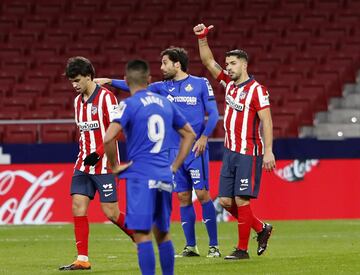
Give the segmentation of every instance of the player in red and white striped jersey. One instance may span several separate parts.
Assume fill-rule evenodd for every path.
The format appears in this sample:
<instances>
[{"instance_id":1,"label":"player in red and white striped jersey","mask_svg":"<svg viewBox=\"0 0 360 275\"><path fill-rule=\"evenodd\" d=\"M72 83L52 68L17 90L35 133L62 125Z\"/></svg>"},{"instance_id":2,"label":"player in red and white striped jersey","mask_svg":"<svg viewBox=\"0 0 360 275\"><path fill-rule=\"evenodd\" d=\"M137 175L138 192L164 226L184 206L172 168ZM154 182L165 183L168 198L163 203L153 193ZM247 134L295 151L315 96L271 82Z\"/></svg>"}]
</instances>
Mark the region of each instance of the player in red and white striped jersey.
<instances>
[{"instance_id":1,"label":"player in red and white striped jersey","mask_svg":"<svg viewBox=\"0 0 360 275\"><path fill-rule=\"evenodd\" d=\"M115 114L119 112L116 97L108 90L96 84L93 80L95 71L90 61L83 57L73 57L68 60L65 73L75 89L79 94L74 101L75 113L75 119L80 132L80 136L79 143L80 151L76 162L71 184L72 210L74 218L74 227L76 243L78 254L77 260L70 264L58 268L62 270L90 269L91 267L88 257L88 245L89 225L87 217L87 212L90 201L95 197L96 190L99 194L102 210L109 220L115 224L132 238L134 232L125 228L125 215L119 211L117 200L117 188L115 178L111 171L107 169L107 158L104 153L103 144L103 140L107 129ZM117 150L117 158L119 162L119 154Z\"/></svg>"},{"instance_id":2,"label":"player in red and white striped jersey","mask_svg":"<svg viewBox=\"0 0 360 275\"><path fill-rule=\"evenodd\" d=\"M238 245L234 252L224 259L248 259L249 255L247 251L251 227L258 233L258 247L257 254L261 255L266 249L268 240L272 231L272 226L259 220L253 213L250 207L250 198L257 198L260 187L260 183L262 168L271 172L275 166L275 159L272 149L273 136L272 131L272 122L270 110L269 95L267 89L261 85L247 72L248 56L246 52L238 49L227 52L225 56L226 71L215 61L208 44L206 36L213 26L207 27L203 24L199 24L193 29L198 38L200 58L209 71L225 88L225 100L226 104L224 117L225 139L225 145L219 189L220 204L232 214L238 221ZM260 134L260 124L263 125L264 144Z\"/></svg>"}]
</instances>

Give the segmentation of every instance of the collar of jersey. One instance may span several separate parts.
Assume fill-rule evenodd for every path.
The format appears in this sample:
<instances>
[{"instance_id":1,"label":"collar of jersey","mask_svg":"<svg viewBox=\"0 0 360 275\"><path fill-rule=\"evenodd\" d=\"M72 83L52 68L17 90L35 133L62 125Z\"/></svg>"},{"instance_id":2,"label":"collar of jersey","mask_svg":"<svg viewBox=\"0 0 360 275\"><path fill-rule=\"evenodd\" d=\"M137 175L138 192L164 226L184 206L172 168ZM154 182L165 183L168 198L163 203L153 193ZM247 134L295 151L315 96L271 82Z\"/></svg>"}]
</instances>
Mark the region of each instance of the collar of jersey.
<instances>
[{"instance_id":1,"label":"collar of jersey","mask_svg":"<svg viewBox=\"0 0 360 275\"><path fill-rule=\"evenodd\" d=\"M191 76L188 74L187 77L183 78L185 79L176 80L172 80L173 83L178 83L182 82L186 80Z\"/></svg>"},{"instance_id":2,"label":"collar of jersey","mask_svg":"<svg viewBox=\"0 0 360 275\"><path fill-rule=\"evenodd\" d=\"M94 91L91 96L90 96L86 102L84 100L82 96L82 99L83 103L92 103L95 98L97 95L100 89L100 86L98 85L96 85L96 87Z\"/></svg>"},{"instance_id":3,"label":"collar of jersey","mask_svg":"<svg viewBox=\"0 0 360 275\"><path fill-rule=\"evenodd\" d=\"M250 75L249 74L249 79L237 85L235 85L239 88L240 88L246 85L252 81L254 80L254 76Z\"/></svg>"}]
</instances>

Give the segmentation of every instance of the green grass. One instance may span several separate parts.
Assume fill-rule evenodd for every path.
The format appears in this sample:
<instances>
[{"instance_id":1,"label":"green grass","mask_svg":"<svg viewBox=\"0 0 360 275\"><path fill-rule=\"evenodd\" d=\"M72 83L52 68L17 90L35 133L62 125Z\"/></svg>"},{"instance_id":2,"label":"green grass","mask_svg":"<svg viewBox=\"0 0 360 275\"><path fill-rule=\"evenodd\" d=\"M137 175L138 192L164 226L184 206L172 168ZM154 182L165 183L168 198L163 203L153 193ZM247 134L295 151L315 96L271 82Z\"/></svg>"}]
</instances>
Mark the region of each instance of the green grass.
<instances>
[{"instance_id":1,"label":"green grass","mask_svg":"<svg viewBox=\"0 0 360 275\"><path fill-rule=\"evenodd\" d=\"M205 228L201 223L197 224L197 241L201 256L197 258L176 258L175 263L175 274L184 274L188 275L199 274L331 274L360 274L360 220L337 220L333 221L299 221L271 222L274 226L274 232L270 240L268 251L260 257L256 255L256 241L251 238L249 250L251 260L235 261L226 261L222 259L210 259L206 258L208 240ZM47 225L45 226L0 226L0 274L59 274L58 267L63 264L69 264L76 256L72 225ZM107 224L91 224L90 231L90 244L89 248L92 271L77 271L83 274L140 274L137 263L136 249L133 243L113 225ZM220 249L224 256L231 252L237 241L237 229L235 223L220 223L219 228L219 235ZM184 239L180 224L174 223L171 228L176 250L178 252L184 247ZM157 274L161 274L157 260Z\"/></svg>"}]
</instances>

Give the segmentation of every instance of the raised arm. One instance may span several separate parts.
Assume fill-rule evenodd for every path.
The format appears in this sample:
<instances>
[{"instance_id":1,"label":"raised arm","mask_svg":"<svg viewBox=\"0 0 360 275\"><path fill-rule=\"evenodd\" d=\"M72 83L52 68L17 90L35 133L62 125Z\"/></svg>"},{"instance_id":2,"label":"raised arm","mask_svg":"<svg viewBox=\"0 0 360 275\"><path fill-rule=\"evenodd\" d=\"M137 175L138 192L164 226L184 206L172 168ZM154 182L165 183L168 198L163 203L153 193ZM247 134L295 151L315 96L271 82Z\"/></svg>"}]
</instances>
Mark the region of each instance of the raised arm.
<instances>
[{"instance_id":1,"label":"raised arm","mask_svg":"<svg viewBox=\"0 0 360 275\"><path fill-rule=\"evenodd\" d=\"M102 78L95 78L94 81L95 82L100 85L108 84L112 86L113 87L120 89L126 92L130 92L130 90L125 81L125 80L118 79Z\"/></svg>"},{"instance_id":2,"label":"raised arm","mask_svg":"<svg viewBox=\"0 0 360 275\"><path fill-rule=\"evenodd\" d=\"M193 30L196 36L197 34L198 40L199 49L200 57L202 62L214 78L216 79L219 75L223 69L222 68L215 60L207 41L207 36L208 32L215 26L211 25L207 27L203 24L197 24L193 29Z\"/></svg>"}]
</instances>

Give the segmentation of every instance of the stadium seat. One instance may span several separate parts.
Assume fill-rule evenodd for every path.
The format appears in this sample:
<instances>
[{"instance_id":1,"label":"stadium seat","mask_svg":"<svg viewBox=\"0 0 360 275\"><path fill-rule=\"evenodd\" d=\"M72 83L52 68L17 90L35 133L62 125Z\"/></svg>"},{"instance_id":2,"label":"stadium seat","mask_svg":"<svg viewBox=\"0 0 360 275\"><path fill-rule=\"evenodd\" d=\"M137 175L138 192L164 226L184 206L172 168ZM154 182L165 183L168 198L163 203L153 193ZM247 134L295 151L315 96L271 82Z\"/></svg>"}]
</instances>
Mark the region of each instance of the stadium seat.
<instances>
[{"instance_id":1,"label":"stadium seat","mask_svg":"<svg viewBox=\"0 0 360 275\"><path fill-rule=\"evenodd\" d=\"M117 16L113 16L108 14L102 14L92 16L90 19L90 25L92 29L103 30L110 30L118 26L124 22L123 18Z\"/></svg>"},{"instance_id":2,"label":"stadium seat","mask_svg":"<svg viewBox=\"0 0 360 275\"><path fill-rule=\"evenodd\" d=\"M72 14L77 15L90 14L94 14L101 11L102 6L103 2L101 1L88 1L84 0L86 1L71 1L70 4L71 2L70 10Z\"/></svg>"},{"instance_id":3,"label":"stadium seat","mask_svg":"<svg viewBox=\"0 0 360 275\"><path fill-rule=\"evenodd\" d=\"M306 13L300 13L299 16L299 23L302 24L306 25L317 24L315 25L321 24L325 24L330 22L331 14L330 12L322 10L315 10L311 11L307 11Z\"/></svg>"},{"instance_id":4,"label":"stadium seat","mask_svg":"<svg viewBox=\"0 0 360 275\"><path fill-rule=\"evenodd\" d=\"M281 0L280 7L281 5L282 10L289 12L289 13L292 12L297 11L295 12L300 12L310 7L310 0Z\"/></svg>"},{"instance_id":5,"label":"stadium seat","mask_svg":"<svg viewBox=\"0 0 360 275\"><path fill-rule=\"evenodd\" d=\"M316 25L311 25L313 24L306 25L296 24L295 26L289 27L286 29L285 36L287 39L298 40L296 41L307 39L311 39L315 38L318 28Z\"/></svg>"},{"instance_id":6,"label":"stadium seat","mask_svg":"<svg viewBox=\"0 0 360 275\"><path fill-rule=\"evenodd\" d=\"M35 98L40 96L45 92L46 88L47 87L42 84L36 83L26 84L28 83L23 83L19 84L15 84L13 90L13 96L18 97L23 97L23 99L26 98L27 100Z\"/></svg>"},{"instance_id":7,"label":"stadium seat","mask_svg":"<svg viewBox=\"0 0 360 275\"><path fill-rule=\"evenodd\" d=\"M297 66L306 67L310 68L314 66L319 65L324 62L325 57L325 53L310 54L306 52L302 53L294 53L296 54L290 56L289 63L294 66Z\"/></svg>"},{"instance_id":8,"label":"stadium seat","mask_svg":"<svg viewBox=\"0 0 360 275\"><path fill-rule=\"evenodd\" d=\"M20 45L16 43L7 43L5 44L0 45L0 59L3 60L11 60L15 58L20 58L24 55L26 46Z\"/></svg>"},{"instance_id":9,"label":"stadium seat","mask_svg":"<svg viewBox=\"0 0 360 275\"><path fill-rule=\"evenodd\" d=\"M71 32L66 31L60 27L62 29L49 29L45 30L43 40L43 42L49 45L60 46L66 43L68 43L74 40L74 34Z\"/></svg>"},{"instance_id":10,"label":"stadium seat","mask_svg":"<svg viewBox=\"0 0 360 275\"><path fill-rule=\"evenodd\" d=\"M84 17L72 14L67 14L69 15L65 15L58 18L58 22L57 23L58 27L57 31L63 30L67 30L71 29L75 31L79 29L82 29L88 27L88 17ZM72 38L72 31L70 34Z\"/></svg>"},{"instance_id":11,"label":"stadium seat","mask_svg":"<svg viewBox=\"0 0 360 275\"><path fill-rule=\"evenodd\" d=\"M22 72L29 69L33 66L33 63L31 59L17 58L16 58L9 60L5 60L1 62L1 66L5 69L11 71L20 71Z\"/></svg>"},{"instance_id":12,"label":"stadium seat","mask_svg":"<svg viewBox=\"0 0 360 275\"><path fill-rule=\"evenodd\" d=\"M314 9L323 10L337 10L343 8L343 1L335 0L315 0L313 3L313 5Z\"/></svg>"},{"instance_id":13,"label":"stadium seat","mask_svg":"<svg viewBox=\"0 0 360 275\"><path fill-rule=\"evenodd\" d=\"M253 41L254 40L262 40L260 39L269 40L280 40L282 37L284 33L284 29L280 26L263 25L265 26L260 26L253 28L251 33Z\"/></svg>"},{"instance_id":14,"label":"stadium seat","mask_svg":"<svg viewBox=\"0 0 360 275\"><path fill-rule=\"evenodd\" d=\"M224 123L223 119L220 119L217 123L217 124L213 132L212 137L217 138L224 138L225 136L225 130L223 124Z\"/></svg>"},{"instance_id":15,"label":"stadium seat","mask_svg":"<svg viewBox=\"0 0 360 275\"><path fill-rule=\"evenodd\" d=\"M32 6L32 2L30 1L10 1L8 2L4 2L2 5L2 12L3 14L12 15L23 16L31 13Z\"/></svg>"},{"instance_id":16,"label":"stadium seat","mask_svg":"<svg viewBox=\"0 0 360 275\"><path fill-rule=\"evenodd\" d=\"M56 118L59 119L74 119L75 116L74 111L75 110L60 110L56 111ZM75 123L75 120L74 121Z\"/></svg>"},{"instance_id":17,"label":"stadium seat","mask_svg":"<svg viewBox=\"0 0 360 275\"><path fill-rule=\"evenodd\" d=\"M298 128L296 123L294 123L294 116L291 114L281 114L277 115L272 115L273 127L273 128L278 129L282 129L280 130L282 133L282 137L297 137L298 135Z\"/></svg>"},{"instance_id":18,"label":"stadium seat","mask_svg":"<svg viewBox=\"0 0 360 275\"><path fill-rule=\"evenodd\" d=\"M55 115L53 110L46 110L38 111L40 110L36 110L34 111L22 111L20 115L20 118L23 119L29 119L33 120L44 119L52 119L56 116Z\"/></svg>"},{"instance_id":19,"label":"stadium seat","mask_svg":"<svg viewBox=\"0 0 360 275\"><path fill-rule=\"evenodd\" d=\"M70 44L65 46L65 54L67 57L76 56L92 56L96 50L97 48L97 44L95 43L90 43L92 44L86 43L72 43Z\"/></svg>"},{"instance_id":20,"label":"stadium seat","mask_svg":"<svg viewBox=\"0 0 360 275\"><path fill-rule=\"evenodd\" d=\"M15 110L15 109L13 110L2 110L0 113L0 120L16 120L20 118L20 112Z\"/></svg>"},{"instance_id":21,"label":"stadium seat","mask_svg":"<svg viewBox=\"0 0 360 275\"><path fill-rule=\"evenodd\" d=\"M37 138L37 130L38 126L36 125L6 125L5 130L3 138L3 142L9 144L22 144L20 143L28 144L32 144L37 143L38 139Z\"/></svg>"},{"instance_id":22,"label":"stadium seat","mask_svg":"<svg viewBox=\"0 0 360 275\"><path fill-rule=\"evenodd\" d=\"M44 88L46 88L48 84L55 81L60 76L57 74L60 74L58 69L53 69L47 68L47 70L35 70L27 71L25 74L24 78L24 82L28 85L35 85L38 89L39 85L43 85L44 87L40 89L45 90Z\"/></svg>"},{"instance_id":23,"label":"stadium seat","mask_svg":"<svg viewBox=\"0 0 360 275\"><path fill-rule=\"evenodd\" d=\"M69 143L74 142L75 136L75 131L76 127L75 124L54 124L48 125L46 124L41 126L40 139L42 143Z\"/></svg>"},{"instance_id":24,"label":"stadium seat","mask_svg":"<svg viewBox=\"0 0 360 275\"><path fill-rule=\"evenodd\" d=\"M292 25L297 22L297 15L295 14L290 13L282 11L275 10L267 13L265 22L267 26L284 28L284 27Z\"/></svg>"},{"instance_id":25,"label":"stadium seat","mask_svg":"<svg viewBox=\"0 0 360 275\"><path fill-rule=\"evenodd\" d=\"M8 37L8 41L11 43L16 44L33 44L39 41L39 33L35 32L33 31L35 30L17 30L19 31L9 33Z\"/></svg>"},{"instance_id":26,"label":"stadium seat","mask_svg":"<svg viewBox=\"0 0 360 275\"><path fill-rule=\"evenodd\" d=\"M35 104L35 110L39 111L46 110L51 110L55 111L58 110L62 110L70 108L70 105L69 98L67 98L61 97L63 98L55 97L40 97L36 99ZM74 105L72 104L71 104L72 106Z\"/></svg>"},{"instance_id":27,"label":"stadium seat","mask_svg":"<svg viewBox=\"0 0 360 275\"><path fill-rule=\"evenodd\" d=\"M43 31L43 30L51 27L53 23L53 18L48 18L44 16L30 16L32 17L24 18L22 21L22 22L21 26L23 30L26 30L35 31L39 33Z\"/></svg>"},{"instance_id":28,"label":"stadium seat","mask_svg":"<svg viewBox=\"0 0 360 275\"><path fill-rule=\"evenodd\" d=\"M135 10L138 5L138 2L133 0L124 0L120 1L116 0L108 0L105 5L105 13L110 14L108 13L113 14L118 16L119 14L123 14L125 15L130 14Z\"/></svg>"},{"instance_id":29,"label":"stadium seat","mask_svg":"<svg viewBox=\"0 0 360 275\"><path fill-rule=\"evenodd\" d=\"M47 16L55 16L64 14L66 11L67 6L67 2L65 1L55 1L37 0L36 2L34 11L36 15Z\"/></svg>"}]
</instances>

